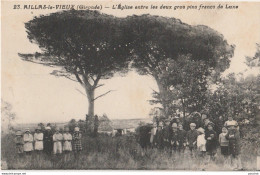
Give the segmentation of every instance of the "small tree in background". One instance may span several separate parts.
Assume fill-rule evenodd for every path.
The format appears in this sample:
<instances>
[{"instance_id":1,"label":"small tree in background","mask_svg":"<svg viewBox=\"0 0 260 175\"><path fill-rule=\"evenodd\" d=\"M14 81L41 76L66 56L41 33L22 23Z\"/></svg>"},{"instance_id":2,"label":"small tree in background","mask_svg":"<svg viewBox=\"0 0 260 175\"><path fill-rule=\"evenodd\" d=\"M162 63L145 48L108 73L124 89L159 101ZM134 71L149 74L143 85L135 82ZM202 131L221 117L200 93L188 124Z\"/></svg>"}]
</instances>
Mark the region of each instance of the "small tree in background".
<instances>
[{"instance_id":1,"label":"small tree in background","mask_svg":"<svg viewBox=\"0 0 260 175\"><path fill-rule=\"evenodd\" d=\"M1 99L1 130L2 134L8 134L8 133L13 131L14 130L13 125L14 119L15 121L16 116L14 112L12 112L13 108L11 104Z\"/></svg>"},{"instance_id":2,"label":"small tree in background","mask_svg":"<svg viewBox=\"0 0 260 175\"><path fill-rule=\"evenodd\" d=\"M45 127L43 123L39 123L38 125L41 129L41 131L44 131L45 129Z\"/></svg>"},{"instance_id":3,"label":"small tree in background","mask_svg":"<svg viewBox=\"0 0 260 175\"><path fill-rule=\"evenodd\" d=\"M77 123L75 119L71 119L68 124L68 125L70 132L74 132L74 129L77 125Z\"/></svg>"}]
</instances>

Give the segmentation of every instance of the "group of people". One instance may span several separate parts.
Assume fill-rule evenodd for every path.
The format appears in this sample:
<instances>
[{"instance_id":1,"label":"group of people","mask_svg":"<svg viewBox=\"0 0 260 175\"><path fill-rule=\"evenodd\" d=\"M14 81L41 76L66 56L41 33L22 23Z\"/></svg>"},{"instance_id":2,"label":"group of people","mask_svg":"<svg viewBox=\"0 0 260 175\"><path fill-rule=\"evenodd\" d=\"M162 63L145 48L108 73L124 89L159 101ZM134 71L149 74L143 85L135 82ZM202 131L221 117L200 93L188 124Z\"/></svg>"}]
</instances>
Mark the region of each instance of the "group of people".
<instances>
[{"instance_id":1,"label":"group of people","mask_svg":"<svg viewBox=\"0 0 260 175\"><path fill-rule=\"evenodd\" d=\"M161 122L157 123L155 122L150 132L150 144L152 148L156 148L160 150L164 149L168 149L175 152L183 153L186 147L188 148L192 157L193 157L195 152L198 153L199 156L204 157L208 154L209 160L215 160L215 156L217 152L218 145L220 146L221 154L227 158L230 154L232 159L238 161L237 166L241 166L241 161L239 157L240 151L240 144L239 142L240 138L239 127L237 122L230 116L227 121L219 122L219 120L214 122L210 121L208 118L204 118L202 123L198 126L196 117L195 115L195 119L189 123L189 129L184 130L183 123L179 121L178 116L173 120L167 120L164 124ZM222 119L222 117L219 118ZM221 129L218 128L221 127Z\"/></svg>"},{"instance_id":2,"label":"group of people","mask_svg":"<svg viewBox=\"0 0 260 175\"><path fill-rule=\"evenodd\" d=\"M34 134L33 135L28 127L23 134L21 130L16 131L16 140L15 138L16 146L16 150L19 155L21 155L24 153L29 154L33 151L40 152L44 152L48 154L55 154L68 153L73 151L76 153L80 152L82 150L82 146L81 141L82 135L80 131L79 127L75 127L74 132L71 134L68 127L65 127L65 129L63 133L61 129L56 128L54 134L52 131L50 126L48 126L44 129L45 131L43 132L41 127L37 127Z\"/></svg>"}]
</instances>

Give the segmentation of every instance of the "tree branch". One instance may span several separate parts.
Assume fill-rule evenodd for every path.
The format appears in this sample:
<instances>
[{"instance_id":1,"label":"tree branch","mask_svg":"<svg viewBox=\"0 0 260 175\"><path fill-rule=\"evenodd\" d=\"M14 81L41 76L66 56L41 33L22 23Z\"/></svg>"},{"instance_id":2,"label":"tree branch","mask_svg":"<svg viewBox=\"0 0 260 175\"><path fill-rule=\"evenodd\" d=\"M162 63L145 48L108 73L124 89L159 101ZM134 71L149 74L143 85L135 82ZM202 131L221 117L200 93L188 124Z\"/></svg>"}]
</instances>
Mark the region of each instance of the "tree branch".
<instances>
[{"instance_id":1,"label":"tree branch","mask_svg":"<svg viewBox=\"0 0 260 175\"><path fill-rule=\"evenodd\" d=\"M74 79L68 76L63 76L66 78L72 81L77 82L79 82Z\"/></svg>"},{"instance_id":2,"label":"tree branch","mask_svg":"<svg viewBox=\"0 0 260 175\"><path fill-rule=\"evenodd\" d=\"M83 83L78 74L76 73L74 73L75 76L79 83L82 85Z\"/></svg>"},{"instance_id":3,"label":"tree branch","mask_svg":"<svg viewBox=\"0 0 260 175\"><path fill-rule=\"evenodd\" d=\"M78 89L76 88L77 91L81 94L87 97L87 95L86 95Z\"/></svg>"},{"instance_id":4,"label":"tree branch","mask_svg":"<svg viewBox=\"0 0 260 175\"><path fill-rule=\"evenodd\" d=\"M93 87L96 87L101 77L101 75L98 75L95 81L94 82Z\"/></svg>"},{"instance_id":5,"label":"tree branch","mask_svg":"<svg viewBox=\"0 0 260 175\"><path fill-rule=\"evenodd\" d=\"M150 88L154 93L160 95L160 93L151 88Z\"/></svg>"},{"instance_id":6,"label":"tree branch","mask_svg":"<svg viewBox=\"0 0 260 175\"><path fill-rule=\"evenodd\" d=\"M116 91L114 90L110 90L105 93L101 95L100 95L93 100L94 101L103 96L104 96L113 91Z\"/></svg>"},{"instance_id":7,"label":"tree branch","mask_svg":"<svg viewBox=\"0 0 260 175\"><path fill-rule=\"evenodd\" d=\"M100 84L98 85L93 89L96 89L100 87L104 86L104 84Z\"/></svg>"}]
</instances>

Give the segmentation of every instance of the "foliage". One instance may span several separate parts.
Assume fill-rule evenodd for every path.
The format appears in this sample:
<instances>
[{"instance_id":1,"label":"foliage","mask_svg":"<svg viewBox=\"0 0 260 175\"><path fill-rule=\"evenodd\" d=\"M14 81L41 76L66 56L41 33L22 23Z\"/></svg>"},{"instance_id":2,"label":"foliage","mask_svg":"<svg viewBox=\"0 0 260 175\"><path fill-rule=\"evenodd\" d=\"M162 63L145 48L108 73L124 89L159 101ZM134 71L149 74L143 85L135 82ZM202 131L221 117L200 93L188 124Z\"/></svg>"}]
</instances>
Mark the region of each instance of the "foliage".
<instances>
[{"instance_id":1,"label":"foliage","mask_svg":"<svg viewBox=\"0 0 260 175\"><path fill-rule=\"evenodd\" d=\"M222 35L209 27L200 25L196 26L191 26L187 24L183 23L179 20L174 18L166 18L157 16L145 15L133 16L127 18L128 24L132 34L134 39L134 54L131 66L136 69L139 74L144 75L150 75L156 80L159 90L156 94L156 99L162 105L163 111L166 116L170 113L168 98L168 84L164 82L166 78L163 79L159 76L173 70L168 70L169 64L175 64L184 58L194 62L202 63L202 71L209 72L212 76L212 80L217 81L221 73L229 67L230 59L233 55L234 51L234 45L229 45ZM168 82L171 84L175 84L178 82ZM176 78L178 78L179 74L175 74ZM174 62L170 62L171 59ZM182 65L182 62L178 63Z\"/></svg>"},{"instance_id":2,"label":"foliage","mask_svg":"<svg viewBox=\"0 0 260 175\"><path fill-rule=\"evenodd\" d=\"M160 62L161 72L158 76L160 77L162 85L165 87L166 95L164 99L167 105L168 114L175 114L181 112L184 117L189 114L196 111L201 111L206 103L206 94L208 86L208 77L211 73L206 64L203 60L197 61L192 60L187 56L181 56L176 60L168 59L164 61ZM153 96L156 100L151 100L152 103L161 103L160 97L160 93L154 91Z\"/></svg>"},{"instance_id":3,"label":"foliage","mask_svg":"<svg viewBox=\"0 0 260 175\"><path fill-rule=\"evenodd\" d=\"M41 131L44 131L45 129L45 127L43 123L39 123L38 125L41 129Z\"/></svg>"},{"instance_id":4,"label":"foliage","mask_svg":"<svg viewBox=\"0 0 260 175\"><path fill-rule=\"evenodd\" d=\"M13 108L11 104L1 99L1 133L3 134L10 133L8 132L13 131L13 123L16 117L16 115L13 111Z\"/></svg>"},{"instance_id":5,"label":"foliage","mask_svg":"<svg viewBox=\"0 0 260 175\"><path fill-rule=\"evenodd\" d=\"M74 129L77 125L78 127L78 124L75 119L71 119L68 124L68 129L69 127L70 132L74 132Z\"/></svg>"},{"instance_id":6,"label":"foliage","mask_svg":"<svg viewBox=\"0 0 260 175\"><path fill-rule=\"evenodd\" d=\"M252 57L248 57L247 55L246 60L246 62L245 62L247 65L248 66L251 68L254 67L260 67L260 45L258 42L256 45L257 50L254 56Z\"/></svg>"},{"instance_id":7,"label":"foliage","mask_svg":"<svg viewBox=\"0 0 260 175\"><path fill-rule=\"evenodd\" d=\"M235 74L230 74L225 78L224 78L217 89L213 93L209 93L208 97L207 108L210 116L214 117L215 116L223 116L227 119L228 115L234 117L236 120L241 121L244 119L248 119L252 121L250 122L255 122L257 114L259 113L260 96L260 92L259 88L260 84L260 75L256 76L251 76L244 78L242 77L238 80L236 79Z\"/></svg>"}]
</instances>

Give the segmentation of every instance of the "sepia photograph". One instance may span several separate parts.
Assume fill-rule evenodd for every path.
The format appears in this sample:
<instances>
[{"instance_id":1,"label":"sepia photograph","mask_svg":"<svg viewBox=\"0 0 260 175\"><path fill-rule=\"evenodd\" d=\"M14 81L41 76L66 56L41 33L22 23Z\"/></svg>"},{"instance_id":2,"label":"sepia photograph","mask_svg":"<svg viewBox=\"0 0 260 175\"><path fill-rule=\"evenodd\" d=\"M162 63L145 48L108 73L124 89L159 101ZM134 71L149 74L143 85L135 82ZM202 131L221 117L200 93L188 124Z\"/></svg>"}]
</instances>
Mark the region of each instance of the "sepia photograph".
<instances>
[{"instance_id":1,"label":"sepia photograph","mask_svg":"<svg viewBox=\"0 0 260 175\"><path fill-rule=\"evenodd\" d=\"M148 1L142 2L130 1L1 1L1 170L156 170L181 171L260 171L260 2L250 2Z\"/></svg>"}]
</instances>

